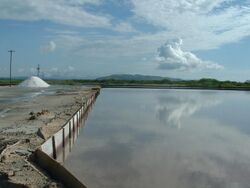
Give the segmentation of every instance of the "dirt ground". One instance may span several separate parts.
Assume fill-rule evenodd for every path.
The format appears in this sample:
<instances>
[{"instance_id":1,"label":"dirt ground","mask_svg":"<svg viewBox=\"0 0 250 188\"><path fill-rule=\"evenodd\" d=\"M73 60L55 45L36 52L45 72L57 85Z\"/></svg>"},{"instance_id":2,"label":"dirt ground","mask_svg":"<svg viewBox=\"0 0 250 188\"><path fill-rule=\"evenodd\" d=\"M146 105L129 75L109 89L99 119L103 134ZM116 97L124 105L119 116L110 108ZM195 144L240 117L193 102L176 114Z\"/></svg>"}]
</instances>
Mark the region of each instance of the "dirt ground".
<instances>
[{"instance_id":1,"label":"dirt ground","mask_svg":"<svg viewBox=\"0 0 250 188\"><path fill-rule=\"evenodd\" d=\"M65 89L56 89L48 95L40 95L24 98L20 97L18 98L18 92L12 92L13 94L8 93L8 99L17 99L10 102L0 102L0 109L2 112L0 115L0 187L63 187L60 183L53 180L44 172L39 169L36 165L28 161L29 156L48 138L60 129L64 124L76 111L87 98L91 95L93 91L91 87L82 87L72 87ZM4 88L0 88L0 98L4 99L6 94Z\"/></svg>"}]
</instances>

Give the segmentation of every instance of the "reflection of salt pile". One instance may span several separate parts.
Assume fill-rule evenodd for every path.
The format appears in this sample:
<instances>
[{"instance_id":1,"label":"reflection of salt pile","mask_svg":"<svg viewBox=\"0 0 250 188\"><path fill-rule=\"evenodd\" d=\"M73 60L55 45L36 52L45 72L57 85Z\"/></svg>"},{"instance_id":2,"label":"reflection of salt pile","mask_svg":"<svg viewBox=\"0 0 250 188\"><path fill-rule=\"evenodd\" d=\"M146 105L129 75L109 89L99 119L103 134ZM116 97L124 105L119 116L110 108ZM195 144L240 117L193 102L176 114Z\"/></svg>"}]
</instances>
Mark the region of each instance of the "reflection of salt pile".
<instances>
[{"instance_id":1,"label":"reflection of salt pile","mask_svg":"<svg viewBox=\"0 0 250 188\"><path fill-rule=\"evenodd\" d=\"M31 76L31 77L27 79L18 85L20 87L29 87L33 88L42 87L47 87L51 86L44 81L38 77L34 76Z\"/></svg>"}]
</instances>

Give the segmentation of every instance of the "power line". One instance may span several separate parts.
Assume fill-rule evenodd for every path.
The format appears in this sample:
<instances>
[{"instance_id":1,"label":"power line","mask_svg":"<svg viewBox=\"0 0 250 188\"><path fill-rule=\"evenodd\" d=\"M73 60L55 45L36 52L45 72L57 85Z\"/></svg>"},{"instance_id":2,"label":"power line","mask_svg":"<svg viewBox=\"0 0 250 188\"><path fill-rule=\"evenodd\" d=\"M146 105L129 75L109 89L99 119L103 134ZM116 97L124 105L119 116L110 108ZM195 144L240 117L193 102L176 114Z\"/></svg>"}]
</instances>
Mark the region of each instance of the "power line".
<instances>
[{"instance_id":1,"label":"power line","mask_svg":"<svg viewBox=\"0 0 250 188\"><path fill-rule=\"evenodd\" d=\"M12 73L12 54L16 51L12 50L7 51L10 53L10 88L11 86L11 82L12 80L11 81L12 77L11 79Z\"/></svg>"}]
</instances>

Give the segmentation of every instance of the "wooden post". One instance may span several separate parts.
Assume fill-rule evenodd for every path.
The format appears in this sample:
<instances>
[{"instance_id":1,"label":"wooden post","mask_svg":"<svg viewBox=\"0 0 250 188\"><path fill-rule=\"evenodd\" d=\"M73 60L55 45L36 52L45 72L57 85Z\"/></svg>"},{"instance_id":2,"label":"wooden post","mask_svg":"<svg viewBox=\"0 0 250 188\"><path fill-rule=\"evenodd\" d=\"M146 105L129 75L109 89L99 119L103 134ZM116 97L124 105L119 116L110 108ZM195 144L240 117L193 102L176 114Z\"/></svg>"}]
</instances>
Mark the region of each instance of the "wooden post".
<instances>
[{"instance_id":1,"label":"wooden post","mask_svg":"<svg viewBox=\"0 0 250 188\"><path fill-rule=\"evenodd\" d=\"M52 142L53 154L53 158L56 159L57 158L56 149L55 140L55 136L52 136Z\"/></svg>"}]
</instances>

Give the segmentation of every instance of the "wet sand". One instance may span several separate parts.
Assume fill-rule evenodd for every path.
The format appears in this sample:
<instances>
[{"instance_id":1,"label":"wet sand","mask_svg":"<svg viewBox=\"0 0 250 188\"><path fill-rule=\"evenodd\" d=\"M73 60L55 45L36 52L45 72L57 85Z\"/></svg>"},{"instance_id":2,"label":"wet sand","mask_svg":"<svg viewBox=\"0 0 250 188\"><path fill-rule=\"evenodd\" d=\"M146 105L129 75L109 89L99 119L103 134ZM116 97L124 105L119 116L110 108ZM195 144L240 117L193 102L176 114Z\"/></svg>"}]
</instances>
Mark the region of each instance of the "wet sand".
<instances>
[{"instance_id":1,"label":"wet sand","mask_svg":"<svg viewBox=\"0 0 250 188\"><path fill-rule=\"evenodd\" d=\"M59 183L50 178L46 173L38 169L35 165L30 163L28 159L33 152L48 138L60 129L63 125L76 111L81 105L81 101L85 101L90 96L93 91L90 87L71 86L67 87L53 87L47 90L28 90L12 88L0 87L0 170L0 187L12 184L17 185L21 185L29 187L44 187L48 186L63 187Z\"/></svg>"}]
</instances>

